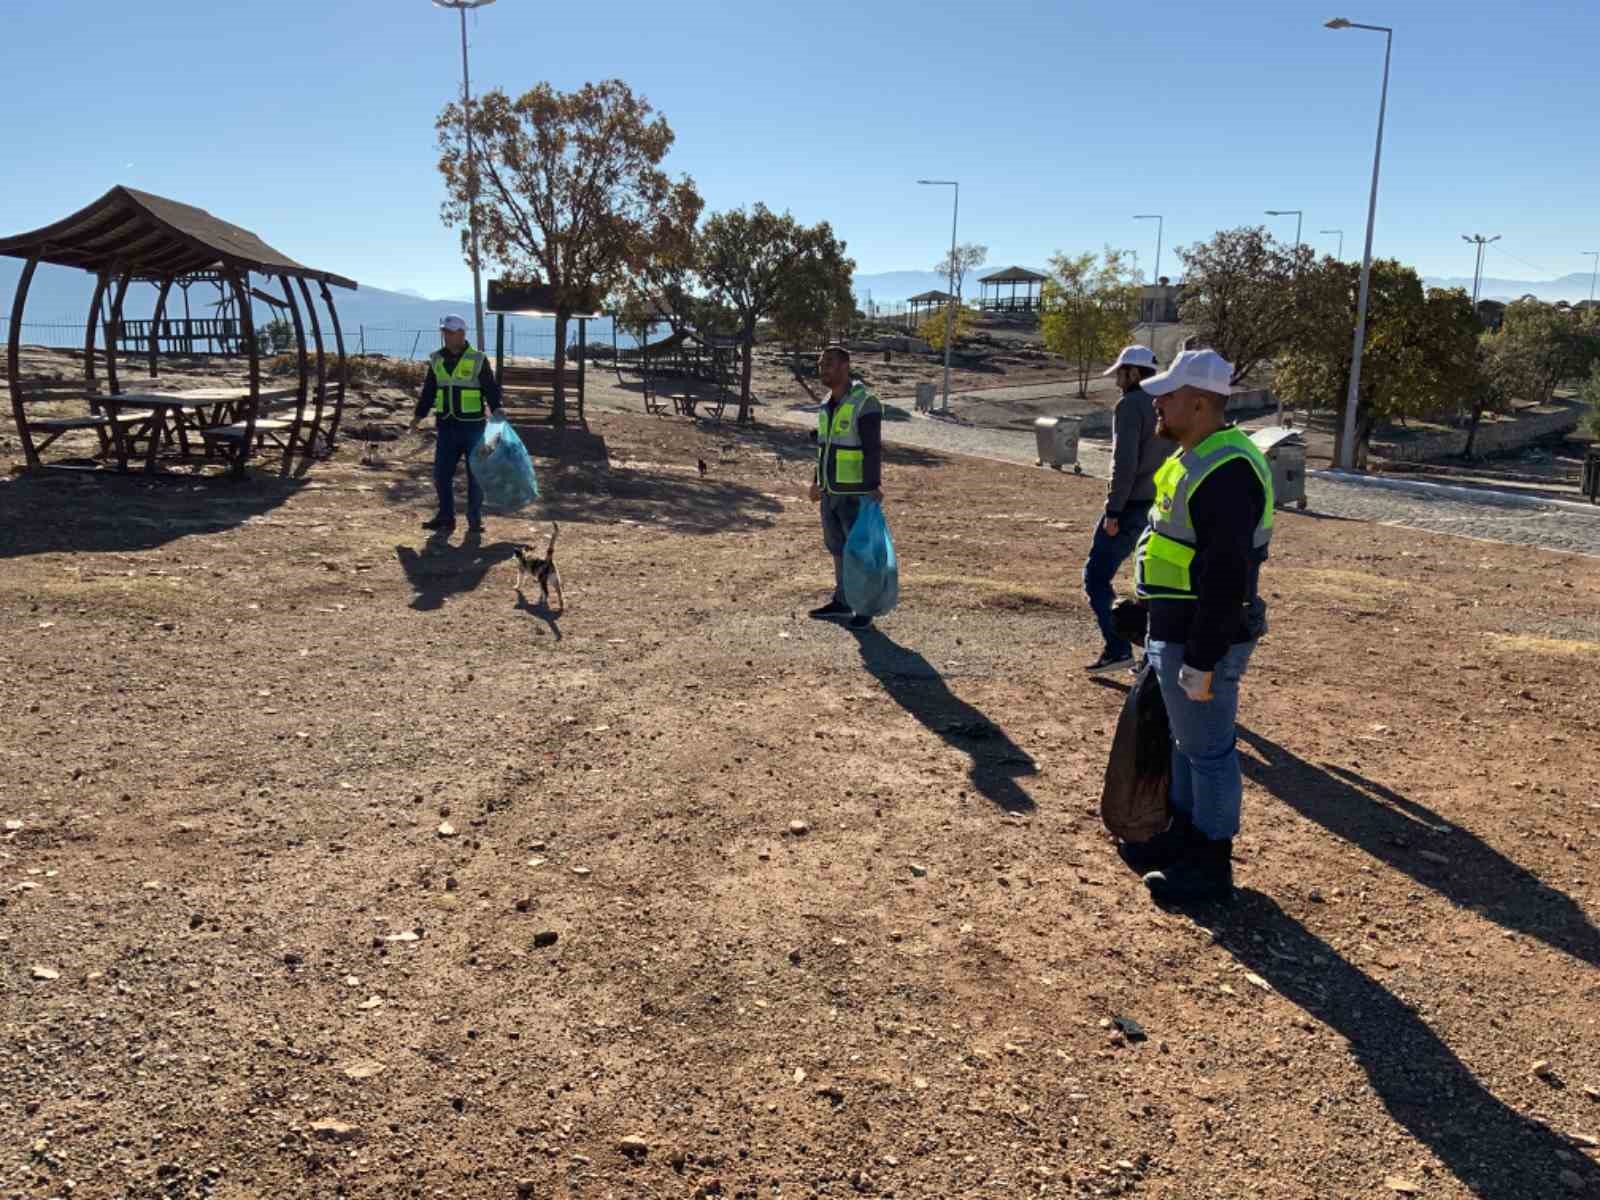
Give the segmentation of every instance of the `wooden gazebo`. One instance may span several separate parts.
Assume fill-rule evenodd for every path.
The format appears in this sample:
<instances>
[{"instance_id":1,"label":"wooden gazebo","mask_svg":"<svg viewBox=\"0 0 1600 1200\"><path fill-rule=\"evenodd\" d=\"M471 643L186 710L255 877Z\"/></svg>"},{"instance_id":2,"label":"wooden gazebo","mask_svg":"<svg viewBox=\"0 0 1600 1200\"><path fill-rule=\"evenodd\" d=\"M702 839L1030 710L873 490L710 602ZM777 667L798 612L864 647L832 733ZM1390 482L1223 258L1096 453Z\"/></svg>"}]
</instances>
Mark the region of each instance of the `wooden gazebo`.
<instances>
[{"instance_id":1,"label":"wooden gazebo","mask_svg":"<svg viewBox=\"0 0 1600 1200\"><path fill-rule=\"evenodd\" d=\"M937 290L930 290L911 297L907 301L911 327L914 329L919 321L924 317L940 311L951 302L952 298L949 293Z\"/></svg>"},{"instance_id":2,"label":"wooden gazebo","mask_svg":"<svg viewBox=\"0 0 1600 1200\"><path fill-rule=\"evenodd\" d=\"M253 234L195 207L118 185L85 209L41 230L0 239L0 254L25 260L10 314L7 361L13 415L28 463L38 467L42 449L73 430L92 430L99 438L102 458L113 452L124 468L136 443L147 442L146 466L154 470L159 446L176 441L188 455L191 435L240 471L253 449L269 440L283 450L283 474L289 473L297 452L309 460L322 446L333 447L348 386L343 334L329 285L355 289L356 282L296 263ZM150 378L158 376L158 354L170 290L201 280L215 281L237 305L239 328L232 342L248 356L248 387L181 392L128 391L119 380L117 359L124 326L122 310L130 284L141 281L158 287L156 309L140 348L148 350ZM21 380L19 356L23 318L31 281L40 262L93 272L97 283L85 322L83 382L28 383ZM289 315L296 335L298 370L296 386L276 392L262 391L260 348L253 321L251 297ZM315 282L331 324L338 370L330 373L321 322L310 291ZM32 407L81 406L66 416L29 414ZM96 377L96 344L104 336L105 386ZM251 285L252 273L277 281L281 295ZM307 348L306 319L315 353L314 370Z\"/></svg>"},{"instance_id":3,"label":"wooden gazebo","mask_svg":"<svg viewBox=\"0 0 1600 1200\"><path fill-rule=\"evenodd\" d=\"M1039 309L1043 283L1048 279L1046 275L1017 266L1012 266L980 278L980 309L984 311L1007 312L1033 312ZM1010 289L1009 295L1001 295L1007 284ZM1023 289L1022 296L1017 295L1019 285ZM993 288L993 296L989 295L989 288Z\"/></svg>"}]
</instances>

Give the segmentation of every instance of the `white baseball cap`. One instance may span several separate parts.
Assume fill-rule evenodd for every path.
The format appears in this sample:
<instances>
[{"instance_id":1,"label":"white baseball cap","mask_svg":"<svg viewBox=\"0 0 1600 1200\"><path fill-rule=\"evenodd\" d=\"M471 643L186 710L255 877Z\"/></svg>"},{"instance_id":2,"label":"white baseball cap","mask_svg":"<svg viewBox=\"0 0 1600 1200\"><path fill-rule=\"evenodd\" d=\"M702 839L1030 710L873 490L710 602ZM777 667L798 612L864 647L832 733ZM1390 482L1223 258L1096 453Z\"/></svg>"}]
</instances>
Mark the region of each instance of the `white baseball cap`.
<instances>
[{"instance_id":1,"label":"white baseball cap","mask_svg":"<svg viewBox=\"0 0 1600 1200\"><path fill-rule=\"evenodd\" d=\"M1123 348L1116 361L1102 375L1111 376L1119 369L1126 366L1139 367L1156 371L1158 364L1152 350L1148 347L1136 344Z\"/></svg>"},{"instance_id":2,"label":"white baseball cap","mask_svg":"<svg viewBox=\"0 0 1600 1200\"><path fill-rule=\"evenodd\" d=\"M1227 396L1232 394L1233 366L1214 351L1205 349L1184 351L1177 355L1166 372L1147 378L1142 385L1144 391L1152 397L1170 394L1187 385L1218 395Z\"/></svg>"},{"instance_id":3,"label":"white baseball cap","mask_svg":"<svg viewBox=\"0 0 1600 1200\"><path fill-rule=\"evenodd\" d=\"M439 325L440 329L445 331L465 333L467 329L466 322L462 316L455 314L450 314L441 318Z\"/></svg>"}]
</instances>

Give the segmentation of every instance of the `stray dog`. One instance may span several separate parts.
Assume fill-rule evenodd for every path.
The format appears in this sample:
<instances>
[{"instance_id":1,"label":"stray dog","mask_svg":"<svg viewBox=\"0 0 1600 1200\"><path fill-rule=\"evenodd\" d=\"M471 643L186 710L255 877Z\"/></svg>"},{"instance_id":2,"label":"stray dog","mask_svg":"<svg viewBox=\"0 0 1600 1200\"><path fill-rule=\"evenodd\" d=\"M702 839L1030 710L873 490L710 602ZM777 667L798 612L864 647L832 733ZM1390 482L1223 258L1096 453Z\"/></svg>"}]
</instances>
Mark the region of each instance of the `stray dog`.
<instances>
[{"instance_id":1,"label":"stray dog","mask_svg":"<svg viewBox=\"0 0 1600 1200\"><path fill-rule=\"evenodd\" d=\"M555 565L553 554L560 527L552 521L552 531L545 554L542 558L534 555L535 543L518 544L514 551L518 566L518 573L515 589L520 595L524 576L531 574L541 587L541 603L548 607L550 587L553 581L560 607L559 612L564 612L564 596L559 569Z\"/></svg>"}]
</instances>

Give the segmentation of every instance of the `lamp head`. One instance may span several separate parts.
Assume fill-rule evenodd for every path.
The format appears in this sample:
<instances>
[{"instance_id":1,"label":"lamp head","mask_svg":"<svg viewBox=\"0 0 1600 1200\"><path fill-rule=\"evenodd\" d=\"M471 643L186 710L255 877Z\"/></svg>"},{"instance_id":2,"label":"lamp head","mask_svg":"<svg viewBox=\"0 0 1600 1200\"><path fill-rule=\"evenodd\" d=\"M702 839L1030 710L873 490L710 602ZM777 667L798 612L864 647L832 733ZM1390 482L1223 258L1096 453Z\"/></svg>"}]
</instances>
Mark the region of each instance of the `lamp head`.
<instances>
[{"instance_id":1,"label":"lamp head","mask_svg":"<svg viewBox=\"0 0 1600 1200\"><path fill-rule=\"evenodd\" d=\"M1350 27L1351 23L1348 19L1340 17L1331 19L1325 22L1325 28L1338 30Z\"/></svg>"}]
</instances>

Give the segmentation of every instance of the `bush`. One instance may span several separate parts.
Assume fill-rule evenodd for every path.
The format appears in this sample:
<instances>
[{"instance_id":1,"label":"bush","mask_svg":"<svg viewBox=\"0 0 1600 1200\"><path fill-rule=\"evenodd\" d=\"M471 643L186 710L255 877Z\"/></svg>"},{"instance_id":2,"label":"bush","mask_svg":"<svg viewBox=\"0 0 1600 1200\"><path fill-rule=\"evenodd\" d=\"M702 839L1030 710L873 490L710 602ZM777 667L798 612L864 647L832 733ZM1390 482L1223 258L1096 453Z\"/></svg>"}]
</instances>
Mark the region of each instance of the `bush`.
<instances>
[{"instance_id":1,"label":"bush","mask_svg":"<svg viewBox=\"0 0 1600 1200\"><path fill-rule=\"evenodd\" d=\"M1579 388L1579 396L1588 405L1587 423L1590 434L1600 440L1600 363L1595 363L1588 377Z\"/></svg>"},{"instance_id":2,"label":"bush","mask_svg":"<svg viewBox=\"0 0 1600 1200\"><path fill-rule=\"evenodd\" d=\"M348 358L350 384L415 390L421 387L427 368L425 361L376 356ZM262 360L261 373L268 376L297 376L299 365L298 354L284 353ZM335 378L339 369L340 361L336 355L328 355L326 368L330 379ZM308 359L312 379L315 379L315 356Z\"/></svg>"}]
</instances>

